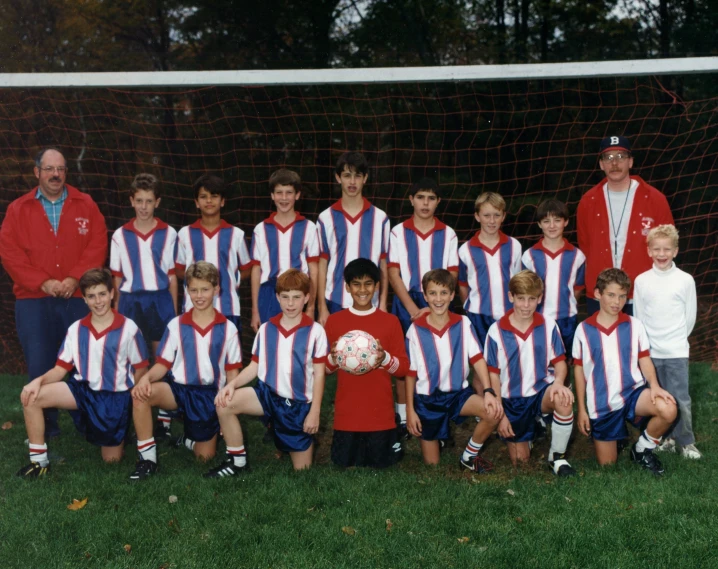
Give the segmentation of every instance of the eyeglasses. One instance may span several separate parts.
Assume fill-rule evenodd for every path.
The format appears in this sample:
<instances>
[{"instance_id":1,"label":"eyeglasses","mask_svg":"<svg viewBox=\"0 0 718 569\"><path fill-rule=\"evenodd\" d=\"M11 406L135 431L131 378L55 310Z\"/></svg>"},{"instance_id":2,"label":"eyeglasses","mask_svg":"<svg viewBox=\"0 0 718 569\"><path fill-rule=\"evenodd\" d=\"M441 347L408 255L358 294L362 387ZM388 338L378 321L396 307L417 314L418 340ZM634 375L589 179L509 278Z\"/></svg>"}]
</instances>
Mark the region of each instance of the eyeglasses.
<instances>
[{"instance_id":1,"label":"eyeglasses","mask_svg":"<svg viewBox=\"0 0 718 569\"><path fill-rule=\"evenodd\" d=\"M606 154L601 156L601 160L611 163L614 162L622 162L630 158L630 154L625 152L614 153Z\"/></svg>"},{"instance_id":2,"label":"eyeglasses","mask_svg":"<svg viewBox=\"0 0 718 569\"><path fill-rule=\"evenodd\" d=\"M39 170L46 173L51 173L56 171L60 174L64 174L67 170L67 167L63 166L64 167L45 166L47 167L39 167Z\"/></svg>"}]
</instances>

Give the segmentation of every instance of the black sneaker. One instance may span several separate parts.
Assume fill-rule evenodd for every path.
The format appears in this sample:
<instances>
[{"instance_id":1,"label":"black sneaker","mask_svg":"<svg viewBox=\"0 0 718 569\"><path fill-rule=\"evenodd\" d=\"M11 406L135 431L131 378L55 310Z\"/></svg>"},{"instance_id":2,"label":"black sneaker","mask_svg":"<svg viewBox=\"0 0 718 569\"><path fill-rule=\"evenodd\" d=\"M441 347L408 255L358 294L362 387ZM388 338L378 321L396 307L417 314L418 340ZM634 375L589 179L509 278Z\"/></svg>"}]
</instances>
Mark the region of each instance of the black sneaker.
<instances>
[{"instance_id":1,"label":"black sneaker","mask_svg":"<svg viewBox=\"0 0 718 569\"><path fill-rule=\"evenodd\" d=\"M136 462L136 466L134 472L130 476L130 480L135 481L143 480L154 474L158 471L158 467L157 463L149 460L143 460L141 459Z\"/></svg>"},{"instance_id":2,"label":"black sneaker","mask_svg":"<svg viewBox=\"0 0 718 569\"><path fill-rule=\"evenodd\" d=\"M631 460L652 473L657 476L662 476L665 472L661 462L650 449L646 449L644 452L640 453L636 451L636 443L631 448Z\"/></svg>"},{"instance_id":3,"label":"black sneaker","mask_svg":"<svg viewBox=\"0 0 718 569\"><path fill-rule=\"evenodd\" d=\"M247 463L243 466L237 466L232 458L227 458L223 463L211 469L202 476L205 478L219 478L236 476L244 472L247 472L249 468Z\"/></svg>"},{"instance_id":4,"label":"black sneaker","mask_svg":"<svg viewBox=\"0 0 718 569\"><path fill-rule=\"evenodd\" d=\"M21 469L16 473L16 476L23 478L31 479L43 477L49 472L50 465L42 466L36 462L32 462Z\"/></svg>"},{"instance_id":5,"label":"black sneaker","mask_svg":"<svg viewBox=\"0 0 718 569\"><path fill-rule=\"evenodd\" d=\"M166 426L164 422L156 421L154 426L153 433L154 438L157 443L162 442L168 442L171 438L171 429Z\"/></svg>"},{"instance_id":6,"label":"black sneaker","mask_svg":"<svg viewBox=\"0 0 718 569\"><path fill-rule=\"evenodd\" d=\"M460 464L467 469L479 474L486 474L490 472L494 469L494 465L489 460L485 458L480 454L479 454L474 457L469 458L468 462L463 460L463 454L460 460Z\"/></svg>"},{"instance_id":7,"label":"black sneaker","mask_svg":"<svg viewBox=\"0 0 718 569\"><path fill-rule=\"evenodd\" d=\"M407 441L411 439L411 435L408 431L406 423L397 423L397 438L401 441Z\"/></svg>"},{"instance_id":8,"label":"black sneaker","mask_svg":"<svg viewBox=\"0 0 718 569\"><path fill-rule=\"evenodd\" d=\"M556 476L561 477L568 477L577 476L577 471L565 460L565 454L556 452L553 455L553 459L548 461L549 467Z\"/></svg>"}]
</instances>

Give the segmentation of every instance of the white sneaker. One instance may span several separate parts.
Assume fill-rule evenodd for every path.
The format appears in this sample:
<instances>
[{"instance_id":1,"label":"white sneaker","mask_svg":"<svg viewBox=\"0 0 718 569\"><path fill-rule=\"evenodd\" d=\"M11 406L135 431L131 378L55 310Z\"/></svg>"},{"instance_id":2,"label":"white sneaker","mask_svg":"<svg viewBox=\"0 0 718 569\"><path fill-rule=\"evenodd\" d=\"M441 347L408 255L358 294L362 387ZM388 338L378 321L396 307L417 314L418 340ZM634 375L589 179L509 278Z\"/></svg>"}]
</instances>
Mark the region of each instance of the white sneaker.
<instances>
[{"instance_id":1,"label":"white sneaker","mask_svg":"<svg viewBox=\"0 0 718 569\"><path fill-rule=\"evenodd\" d=\"M682 447L681 453L684 458L693 459L702 459L702 453L698 450L694 444L690 444Z\"/></svg>"},{"instance_id":2,"label":"white sneaker","mask_svg":"<svg viewBox=\"0 0 718 569\"><path fill-rule=\"evenodd\" d=\"M661 445L657 446L654 450L656 452L671 452L675 453L678 449L677 448L675 439L671 438L667 438Z\"/></svg>"}]
</instances>

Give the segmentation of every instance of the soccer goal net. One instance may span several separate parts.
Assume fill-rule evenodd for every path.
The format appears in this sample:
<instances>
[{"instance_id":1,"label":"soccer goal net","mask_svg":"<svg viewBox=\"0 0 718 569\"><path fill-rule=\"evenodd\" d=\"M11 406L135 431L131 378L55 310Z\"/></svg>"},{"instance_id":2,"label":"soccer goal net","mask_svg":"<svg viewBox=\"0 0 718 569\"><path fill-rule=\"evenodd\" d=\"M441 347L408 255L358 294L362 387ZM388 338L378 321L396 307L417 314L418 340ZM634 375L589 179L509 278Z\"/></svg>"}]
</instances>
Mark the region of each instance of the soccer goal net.
<instances>
[{"instance_id":1,"label":"soccer goal net","mask_svg":"<svg viewBox=\"0 0 718 569\"><path fill-rule=\"evenodd\" d=\"M371 166L366 193L396 223L411 213L406 194L410 184L425 176L436 178L444 196L437 215L455 229L462 243L477 230L472 202L481 191L497 191L507 199L508 213L504 229L528 248L541 236L534 218L537 204L551 196L566 201L573 215L580 197L602 177L596 158L600 139L620 132L633 140L636 173L666 194L681 235L678 264L695 277L699 295L699 318L692 340L692 358L713 361L716 356L717 267L716 258L718 175L718 98L713 87L718 74L718 58L573 64L354 70L0 75L0 217L10 202L35 186L32 157L44 145L60 146L68 161L68 183L86 191L97 201L111 232L132 217L128 190L135 174L150 171L162 181L162 203L157 215L178 228L197 219L191 184L203 172L219 173L230 187L222 216L251 235L254 226L272 211L267 184L271 171L283 166L300 172L305 188L298 209L312 220L339 196L332 169L339 154L349 149L364 152ZM0 272L0 372L19 373L25 367L14 326L14 303L9 276ZM248 319L250 302L245 291L242 311ZM568 238L575 242L574 223L568 227Z\"/></svg>"}]
</instances>

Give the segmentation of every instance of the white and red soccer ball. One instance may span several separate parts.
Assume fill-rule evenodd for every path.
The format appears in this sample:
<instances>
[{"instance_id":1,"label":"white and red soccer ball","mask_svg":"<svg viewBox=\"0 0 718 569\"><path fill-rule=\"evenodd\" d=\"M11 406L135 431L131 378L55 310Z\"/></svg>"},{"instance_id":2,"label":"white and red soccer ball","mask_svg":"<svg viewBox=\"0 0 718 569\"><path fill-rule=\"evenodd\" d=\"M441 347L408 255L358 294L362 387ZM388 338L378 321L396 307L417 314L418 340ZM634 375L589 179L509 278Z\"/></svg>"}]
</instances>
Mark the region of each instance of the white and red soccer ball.
<instances>
[{"instance_id":1,"label":"white and red soccer ball","mask_svg":"<svg viewBox=\"0 0 718 569\"><path fill-rule=\"evenodd\" d=\"M359 375L372 370L376 365L378 354L378 347L376 339L366 332L359 330L354 330L346 333L339 338L336 345L336 352L335 363L342 369L352 374Z\"/></svg>"}]
</instances>

